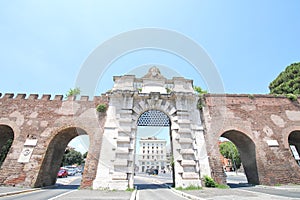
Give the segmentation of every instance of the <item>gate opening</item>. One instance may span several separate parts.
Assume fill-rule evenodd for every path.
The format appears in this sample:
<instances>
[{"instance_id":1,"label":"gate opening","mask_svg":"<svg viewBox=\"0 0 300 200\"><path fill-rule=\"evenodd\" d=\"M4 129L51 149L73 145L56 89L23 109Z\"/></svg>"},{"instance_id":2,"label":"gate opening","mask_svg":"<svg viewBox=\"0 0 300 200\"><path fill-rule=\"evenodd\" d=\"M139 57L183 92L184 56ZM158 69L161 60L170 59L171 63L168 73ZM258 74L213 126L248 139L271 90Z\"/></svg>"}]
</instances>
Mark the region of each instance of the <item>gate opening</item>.
<instances>
[{"instance_id":1,"label":"gate opening","mask_svg":"<svg viewBox=\"0 0 300 200\"><path fill-rule=\"evenodd\" d=\"M160 111L156 110L148 110L141 115L138 120L137 125L136 145L135 151L134 184L140 189L151 187L151 181L154 179L162 183L173 185L174 181L174 176L173 175L174 171L174 167L172 163L172 140L170 130L170 120L168 116L164 113Z\"/></svg>"},{"instance_id":2,"label":"gate opening","mask_svg":"<svg viewBox=\"0 0 300 200\"><path fill-rule=\"evenodd\" d=\"M6 125L0 125L0 138L1 136L0 145L0 168L4 162L9 151L11 146L14 139L14 134L13 129Z\"/></svg>"},{"instance_id":3,"label":"gate opening","mask_svg":"<svg viewBox=\"0 0 300 200\"><path fill-rule=\"evenodd\" d=\"M240 181L240 183L249 183L255 185L259 184L258 172L257 171L256 156L255 145L253 141L247 136L243 133L238 131L233 130L224 133L220 137L228 139L222 142L228 142L228 155L226 156L229 162L227 168L225 165L224 171L227 175L227 182L229 183L233 182L236 183ZM240 177L234 176L230 176L231 172L239 173ZM243 175L243 172L247 178L247 182L246 181ZM233 155L237 153L239 155Z\"/></svg>"},{"instance_id":4,"label":"gate opening","mask_svg":"<svg viewBox=\"0 0 300 200\"><path fill-rule=\"evenodd\" d=\"M65 186L69 188L77 188L80 186L84 172L85 159L87 155L87 151L83 151L88 149L89 137L83 129L73 127L62 130L56 135L54 137L50 143L47 150L39 173L36 181L34 187L41 187L53 185Z\"/></svg>"},{"instance_id":5,"label":"gate opening","mask_svg":"<svg viewBox=\"0 0 300 200\"><path fill-rule=\"evenodd\" d=\"M299 157L300 153L300 131L295 131L291 132L291 133L288 138L288 142L293 156L298 165L300 166L300 155Z\"/></svg>"}]
</instances>

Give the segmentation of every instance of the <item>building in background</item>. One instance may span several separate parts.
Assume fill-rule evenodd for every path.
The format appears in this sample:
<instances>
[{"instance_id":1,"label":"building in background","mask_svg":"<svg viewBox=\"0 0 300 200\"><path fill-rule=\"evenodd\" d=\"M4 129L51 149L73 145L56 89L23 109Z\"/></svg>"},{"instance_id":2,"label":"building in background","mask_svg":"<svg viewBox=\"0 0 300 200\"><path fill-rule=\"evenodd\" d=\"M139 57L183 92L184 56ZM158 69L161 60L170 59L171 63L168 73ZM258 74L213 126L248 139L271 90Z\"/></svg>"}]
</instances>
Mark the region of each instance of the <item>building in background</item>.
<instances>
[{"instance_id":1,"label":"building in background","mask_svg":"<svg viewBox=\"0 0 300 200\"><path fill-rule=\"evenodd\" d=\"M155 138L157 137L150 137L148 138L141 138L139 142L140 147L139 150L137 158L137 166L138 172L146 172L147 169L157 169L158 171L162 171L166 169L167 161L166 163L167 159L166 140L160 139Z\"/></svg>"}]
</instances>

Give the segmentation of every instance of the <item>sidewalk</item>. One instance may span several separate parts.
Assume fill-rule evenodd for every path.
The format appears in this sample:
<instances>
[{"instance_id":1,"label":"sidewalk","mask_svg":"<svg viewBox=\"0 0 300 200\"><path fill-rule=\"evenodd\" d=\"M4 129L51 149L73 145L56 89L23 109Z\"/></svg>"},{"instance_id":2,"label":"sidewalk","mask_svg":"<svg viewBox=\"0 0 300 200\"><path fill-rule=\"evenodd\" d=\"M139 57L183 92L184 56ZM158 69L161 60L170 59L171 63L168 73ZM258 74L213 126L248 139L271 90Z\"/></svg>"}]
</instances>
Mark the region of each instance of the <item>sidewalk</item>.
<instances>
[{"instance_id":1,"label":"sidewalk","mask_svg":"<svg viewBox=\"0 0 300 200\"><path fill-rule=\"evenodd\" d=\"M252 187L255 190L247 190L240 188L231 188L227 189L209 188L204 187L200 190L177 190L166 185L166 187L169 187L173 192L179 194L177 195L183 196L189 199L198 200L203 200L207 199L212 200L230 200L234 199L239 200L262 200L260 199L269 200L289 200L294 199L292 200L300 199L300 185L292 185L272 186L268 186L260 185ZM264 189L277 190L276 194L277 193L287 192L288 193L297 193L297 197L287 197L279 195L273 194L269 194L259 191ZM148 179L152 179L152 183L153 182L160 184L164 184L163 182L152 177L142 177ZM235 176L237 174L230 174L231 176ZM242 174L238 174L237 176L242 176ZM298 195L299 192L299 197Z\"/></svg>"},{"instance_id":2,"label":"sidewalk","mask_svg":"<svg viewBox=\"0 0 300 200\"><path fill-rule=\"evenodd\" d=\"M32 188L18 187L14 187L0 186L0 197L2 197L10 195L18 194L23 193L30 192L38 190L40 190L40 188Z\"/></svg>"}]
</instances>

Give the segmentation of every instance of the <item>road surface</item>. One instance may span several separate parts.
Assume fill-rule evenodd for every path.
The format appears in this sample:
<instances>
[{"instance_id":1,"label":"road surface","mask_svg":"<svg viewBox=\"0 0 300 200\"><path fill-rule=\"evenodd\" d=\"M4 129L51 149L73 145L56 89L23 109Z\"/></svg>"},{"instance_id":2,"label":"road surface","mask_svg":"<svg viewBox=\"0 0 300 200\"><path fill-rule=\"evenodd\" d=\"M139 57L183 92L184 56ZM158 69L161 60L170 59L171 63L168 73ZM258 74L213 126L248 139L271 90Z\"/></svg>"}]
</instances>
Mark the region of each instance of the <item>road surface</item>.
<instances>
[{"instance_id":1,"label":"road surface","mask_svg":"<svg viewBox=\"0 0 300 200\"><path fill-rule=\"evenodd\" d=\"M49 200L55 199L61 196L61 195L68 194L77 190L80 185L82 176L79 174L74 175L76 176L69 176L66 178L57 178L57 181L55 186L51 187L48 188L50 189L43 189L37 190L33 192L23 193L21 194L4 197L1 198L1 200L8 200L12 199L17 200L28 200L28 199L32 200L51 199Z\"/></svg>"},{"instance_id":2,"label":"road surface","mask_svg":"<svg viewBox=\"0 0 300 200\"><path fill-rule=\"evenodd\" d=\"M172 185L172 181L171 177L158 176L154 176L142 175L143 174L135 176L135 185L137 188L137 192L136 199L139 200L163 200L167 199L176 200L186 200L186 198L180 196L172 192L165 184Z\"/></svg>"}]
</instances>

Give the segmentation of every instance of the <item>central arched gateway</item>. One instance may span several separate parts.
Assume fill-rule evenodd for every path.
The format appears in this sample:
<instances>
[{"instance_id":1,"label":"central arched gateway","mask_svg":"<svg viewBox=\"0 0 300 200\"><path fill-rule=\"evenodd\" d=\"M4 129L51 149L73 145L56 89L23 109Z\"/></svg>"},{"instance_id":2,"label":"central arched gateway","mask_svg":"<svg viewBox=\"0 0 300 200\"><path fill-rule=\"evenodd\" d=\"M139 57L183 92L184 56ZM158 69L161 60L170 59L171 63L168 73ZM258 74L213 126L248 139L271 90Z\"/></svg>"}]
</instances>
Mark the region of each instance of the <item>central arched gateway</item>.
<instances>
[{"instance_id":1,"label":"central arched gateway","mask_svg":"<svg viewBox=\"0 0 300 200\"><path fill-rule=\"evenodd\" d=\"M151 110L146 111L140 115L137 121L137 126L138 126L136 139L135 164L135 168L139 168L136 171L144 173L150 172L156 169L158 173L163 171L165 172L169 172L172 178L173 182L172 184L174 185L175 180L175 172L173 158L173 152L171 126L171 121L168 115L163 112L159 110L149 109ZM138 144L140 150L138 153L137 149ZM166 147L168 142L170 142L170 146Z\"/></svg>"},{"instance_id":2,"label":"central arched gateway","mask_svg":"<svg viewBox=\"0 0 300 200\"><path fill-rule=\"evenodd\" d=\"M123 190L133 187L134 166L135 160L134 156L137 130L137 125L147 118L141 118L142 115L156 115L167 116L166 120L169 121L171 142L174 166L174 179L175 187L201 186L200 178L205 175L210 175L210 171L201 122L200 114L197 108L198 96L194 93L192 81L179 77L175 77L169 80L162 76L157 68L153 66L143 78L137 78L132 75L127 75L118 77L114 77L115 84L109 96L110 100L110 104L107 113L107 118L104 127L104 131L96 178L93 183L93 189L119 189ZM146 123L164 124L167 121L157 120L155 117Z\"/></svg>"}]
</instances>

